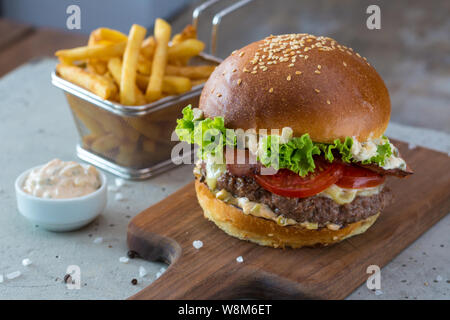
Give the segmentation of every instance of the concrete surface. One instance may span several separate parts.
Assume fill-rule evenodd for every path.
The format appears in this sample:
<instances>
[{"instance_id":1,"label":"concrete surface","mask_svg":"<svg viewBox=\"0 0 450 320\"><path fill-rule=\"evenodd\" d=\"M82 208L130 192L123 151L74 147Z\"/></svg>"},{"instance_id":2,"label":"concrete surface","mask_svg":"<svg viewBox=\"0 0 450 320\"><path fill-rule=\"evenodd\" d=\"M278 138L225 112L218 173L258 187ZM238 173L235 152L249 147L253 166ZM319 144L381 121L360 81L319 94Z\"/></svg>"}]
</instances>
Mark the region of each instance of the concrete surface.
<instances>
[{"instance_id":1,"label":"concrete surface","mask_svg":"<svg viewBox=\"0 0 450 320\"><path fill-rule=\"evenodd\" d=\"M126 255L126 229L129 219L153 203L157 202L192 180L191 167L180 167L145 182L130 182L121 190L127 201L116 202L110 194L107 209L94 223L78 231L67 233L51 233L31 224L17 212L13 184L15 179L22 171L56 157L66 160L77 160L75 155L76 131L65 99L61 91L50 84L50 74L55 64L54 60L46 59L25 65L0 79L0 138L0 165L1 169L0 188L0 274L4 275L17 270L23 272L19 278L0 283L0 299L122 299L130 296L154 281L156 274L165 265L135 259L126 264L120 263L119 258ZM383 294L377 296L363 285L351 295L350 299L409 299L448 299L450 295L450 216L447 216L384 268L381 273ZM425 129L416 129L392 123L389 128L388 135L412 142L411 146L430 143L446 153L450 153L450 136L444 133ZM81 269L81 290L68 290L62 280L69 265L78 265ZM144 266L149 274L143 278L138 277L139 266ZM24 258L32 259L33 264L25 268L21 263ZM105 240L100 245L93 242L99 236ZM130 283L133 278L138 278L138 285L134 286ZM108 175L109 181L113 183L113 177Z\"/></svg>"}]
</instances>

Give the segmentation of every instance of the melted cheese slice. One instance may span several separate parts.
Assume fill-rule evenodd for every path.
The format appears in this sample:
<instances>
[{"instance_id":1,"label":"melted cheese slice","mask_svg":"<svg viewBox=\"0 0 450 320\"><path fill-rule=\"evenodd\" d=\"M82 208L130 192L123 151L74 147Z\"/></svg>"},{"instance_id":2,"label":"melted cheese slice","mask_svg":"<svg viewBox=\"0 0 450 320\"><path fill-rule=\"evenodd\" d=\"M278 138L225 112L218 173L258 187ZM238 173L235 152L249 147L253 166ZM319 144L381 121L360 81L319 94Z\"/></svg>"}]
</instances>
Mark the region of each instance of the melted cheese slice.
<instances>
[{"instance_id":1,"label":"melted cheese slice","mask_svg":"<svg viewBox=\"0 0 450 320\"><path fill-rule=\"evenodd\" d=\"M353 201L356 196L371 196L379 193L382 189L384 185L380 185L376 187L368 188L354 189L342 188L334 184L328 188L317 195L330 198L337 203L341 205L349 203Z\"/></svg>"}]
</instances>

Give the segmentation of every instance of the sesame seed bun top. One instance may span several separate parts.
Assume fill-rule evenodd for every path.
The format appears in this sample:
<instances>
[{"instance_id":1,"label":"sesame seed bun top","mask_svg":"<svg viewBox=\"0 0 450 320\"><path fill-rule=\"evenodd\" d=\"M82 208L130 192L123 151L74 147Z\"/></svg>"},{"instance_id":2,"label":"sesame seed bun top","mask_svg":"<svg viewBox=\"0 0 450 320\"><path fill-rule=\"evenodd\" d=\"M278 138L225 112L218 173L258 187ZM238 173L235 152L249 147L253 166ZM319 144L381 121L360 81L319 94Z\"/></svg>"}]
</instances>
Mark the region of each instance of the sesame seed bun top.
<instances>
[{"instance_id":1,"label":"sesame seed bun top","mask_svg":"<svg viewBox=\"0 0 450 320\"><path fill-rule=\"evenodd\" d=\"M380 137L384 132L388 124L391 112L389 93L383 81L374 68L362 57L352 49L339 44L334 39L306 34L289 34L277 36L271 36L251 44L234 52L219 65L207 81L201 94L199 107L207 117L224 116L227 128L258 129L280 129L291 126L296 137L308 132L313 141L329 143L336 139L343 139L348 136L355 137L360 141Z\"/></svg>"}]
</instances>

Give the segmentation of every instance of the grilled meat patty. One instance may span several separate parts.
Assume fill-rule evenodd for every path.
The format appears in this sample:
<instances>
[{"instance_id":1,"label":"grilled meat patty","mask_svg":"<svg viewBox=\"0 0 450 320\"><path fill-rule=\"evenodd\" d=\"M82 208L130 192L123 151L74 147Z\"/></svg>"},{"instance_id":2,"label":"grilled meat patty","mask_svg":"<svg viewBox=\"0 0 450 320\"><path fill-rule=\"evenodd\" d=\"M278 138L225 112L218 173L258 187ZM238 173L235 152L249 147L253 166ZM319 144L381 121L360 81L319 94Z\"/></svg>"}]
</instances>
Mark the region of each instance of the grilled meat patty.
<instances>
[{"instance_id":1,"label":"grilled meat patty","mask_svg":"<svg viewBox=\"0 0 450 320\"><path fill-rule=\"evenodd\" d=\"M238 176L234 175L229 171L227 171L217 179L217 189L224 189L231 193L234 197L246 197L251 201L265 204L276 213L292 219L300 223L303 222L318 223L319 227L324 227L328 223L333 223L342 226L367 218L380 212L392 201L392 195L389 189L385 188L376 195L368 196L358 196L350 203L341 205L329 198L319 196L315 196L304 198L296 198L284 197L270 192L261 187L252 176ZM204 173L201 180L204 180Z\"/></svg>"}]
</instances>

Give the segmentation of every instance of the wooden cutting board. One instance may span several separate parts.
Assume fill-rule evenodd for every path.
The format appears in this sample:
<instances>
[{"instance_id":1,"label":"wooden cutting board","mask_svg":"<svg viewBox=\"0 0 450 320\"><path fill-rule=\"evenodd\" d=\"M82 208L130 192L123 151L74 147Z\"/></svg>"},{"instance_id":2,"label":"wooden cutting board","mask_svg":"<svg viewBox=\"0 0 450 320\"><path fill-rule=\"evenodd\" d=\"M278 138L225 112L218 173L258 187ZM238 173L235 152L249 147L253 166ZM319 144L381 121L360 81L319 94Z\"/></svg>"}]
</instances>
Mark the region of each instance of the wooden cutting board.
<instances>
[{"instance_id":1,"label":"wooden cutting board","mask_svg":"<svg viewBox=\"0 0 450 320\"><path fill-rule=\"evenodd\" d=\"M161 260L170 264L166 272L149 286L130 298L133 299L198 299L271 298L279 299L302 298L343 299L368 279L366 269L370 264L382 267L450 211L450 157L446 154L419 147L409 150L406 143L396 142L401 153L416 174L407 179L390 178L387 182L395 194L395 202L383 212L375 224L363 235L353 237L333 246L320 248L278 249L263 247L228 236L211 222L205 219L197 202L193 182L189 184L167 198L147 209L132 219L128 227L128 246L147 260ZM192 244L194 240L203 240L203 247L197 251ZM243 263L236 263L237 256L245 258Z\"/></svg>"}]
</instances>

